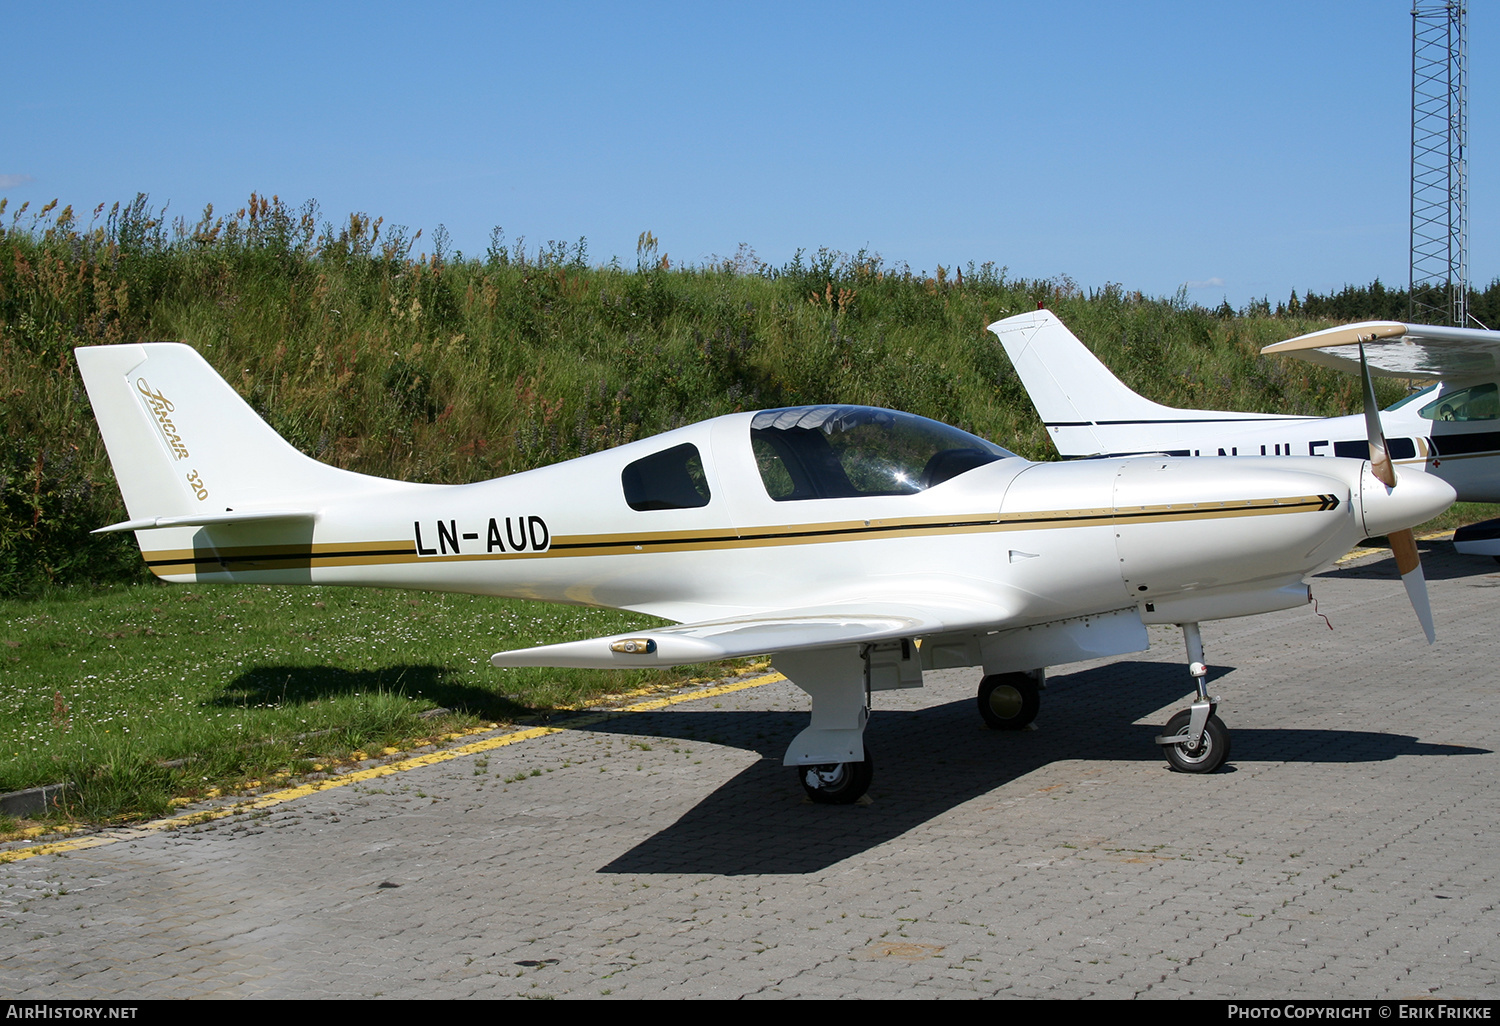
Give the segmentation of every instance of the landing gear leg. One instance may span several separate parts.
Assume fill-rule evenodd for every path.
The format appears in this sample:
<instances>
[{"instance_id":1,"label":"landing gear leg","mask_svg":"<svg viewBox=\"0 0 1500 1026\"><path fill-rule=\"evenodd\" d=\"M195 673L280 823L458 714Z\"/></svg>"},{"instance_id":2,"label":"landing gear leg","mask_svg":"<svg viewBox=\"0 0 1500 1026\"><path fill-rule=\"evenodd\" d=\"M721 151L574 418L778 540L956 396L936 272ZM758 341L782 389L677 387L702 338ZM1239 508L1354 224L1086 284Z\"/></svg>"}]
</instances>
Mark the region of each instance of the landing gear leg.
<instances>
[{"instance_id":1,"label":"landing gear leg","mask_svg":"<svg viewBox=\"0 0 1500 1026\"><path fill-rule=\"evenodd\" d=\"M1229 733L1216 714L1219 697L1209 698L1206 685L1207 668L1204 662L1201 635L1198 623L1186 623L1182 625L1189 663L1189 672L1193 676L1198 694L1189 709L1175 714L1155 741L1162 746L1170 768L1180 772L1211 773L1222 765L1229 753Z\"/></svg>"},{"instance_id":2,"label":"landing gear leg","mask_svg":"<svg viewBox=\"0 0 1500 1026\"><path fill-rule=\"evenodd\" d=\"M869 718L868 684L865 660L858 646L849 648L802 650L778 654L773 661L776 668L812 698L811 724L794 738L785 755L784 765L792 767L810 800L819 804L853 804L866 793L873 777L873 763L861 736Z\"/></svg>"}]
</instances>

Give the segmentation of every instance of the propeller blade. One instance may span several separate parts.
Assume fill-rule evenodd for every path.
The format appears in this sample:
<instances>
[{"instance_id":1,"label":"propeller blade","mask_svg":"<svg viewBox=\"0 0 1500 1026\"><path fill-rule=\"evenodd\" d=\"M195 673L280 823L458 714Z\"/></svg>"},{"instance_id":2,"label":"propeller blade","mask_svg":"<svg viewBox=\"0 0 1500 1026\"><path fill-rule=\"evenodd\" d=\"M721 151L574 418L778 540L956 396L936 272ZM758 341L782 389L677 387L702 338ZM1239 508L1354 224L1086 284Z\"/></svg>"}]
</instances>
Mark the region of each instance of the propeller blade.
<instances>
[{"instance_id":1,"label":"propeller blade","mask_svg":"<svg viewBox=\"0 0 1500 1026\"><path fill-rule=\"evenodd\" d=\"M1365 417L1372 473L1388 487L1394 487L1396 483L1394 468L1390 460L1384 438L1372 382L1363 347L1362 341L1359 346Z\"/></svg>"},{"instance_id":2,"label":"propeller blade","mask_svg":"<svg viewBox=\"0 0 1500 1026\"><path fill-rule=\"evenodd\" d=\"M1423 571L1420 562L1413 531L1409 528L1390 533L1387 537L1410 602L1422 626L1428 643L1432 644L1435 640L1434 624Z\"/></svg>"},{"instance_id":3,"label":"propeller blade","mask_svg":"<svg viewBox=\"0 0 1500 1026\"><path fill-rule=\"evenodd\" d=\"M1421 624L1428 643L1435 642L1435 629L1425 580L1412 528L1389 532L1387 538L1409 600ZM1359 347L1365 418L1370 455L1371 473L1388 488L1395 489L1397 480L1384 438L1370 373L1361 341Z\"/></svg>"}]
</instances>

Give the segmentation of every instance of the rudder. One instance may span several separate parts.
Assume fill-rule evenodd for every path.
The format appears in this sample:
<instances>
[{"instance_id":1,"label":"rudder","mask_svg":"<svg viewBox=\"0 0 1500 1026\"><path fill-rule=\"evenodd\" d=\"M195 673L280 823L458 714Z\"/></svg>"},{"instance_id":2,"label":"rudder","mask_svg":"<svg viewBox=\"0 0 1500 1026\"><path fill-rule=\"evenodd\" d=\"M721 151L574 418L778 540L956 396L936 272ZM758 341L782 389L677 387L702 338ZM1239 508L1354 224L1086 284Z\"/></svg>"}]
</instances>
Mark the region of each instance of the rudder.
<instances>
[{"instance_id":1,"label":"rudder","mask_svg":"<svg viewBox=\"0 0 1500 1026\"><path fill-rule=\"evenodd\" d=\"M192 347L179 343L149 343L79 348L74 352L131 520L202 515L302 501L372 479L323 464L301 453L274 431Z\"/></svg>"},{"instance_id":2,"label":"rudder","mask_svg":"<svg viewBox=\"0 0 1500 1026\"><path fill-rule=\"evenodd\" d=\"M1147 421L1172 419L1180 412L1145 399L1122 382L1051 312L1040 310L1007 318L990 325L988 329L999 338L1040 416L1062 455L1088 455L1112 450L1095 425L1099 421Z\"/></svg>"}]
</instances>

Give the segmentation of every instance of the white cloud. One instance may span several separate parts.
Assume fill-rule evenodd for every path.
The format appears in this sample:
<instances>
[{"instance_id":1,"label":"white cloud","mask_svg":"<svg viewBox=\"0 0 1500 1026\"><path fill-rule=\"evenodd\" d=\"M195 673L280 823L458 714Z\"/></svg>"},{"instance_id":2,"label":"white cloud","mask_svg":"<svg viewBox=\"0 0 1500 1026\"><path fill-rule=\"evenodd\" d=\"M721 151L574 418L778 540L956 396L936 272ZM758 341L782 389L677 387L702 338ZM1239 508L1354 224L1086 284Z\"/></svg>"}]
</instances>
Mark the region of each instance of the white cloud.
<instances>
[{"instance_id":1,"label":"white cloud","mask_svg":"<svg viewBox=\"0 0 1500 1026\"><path fill-rule=\"evenodd\" d=\"M1219 288L1225 286L1225 280L1219 277L1213 277L1206 280L1196 281L1189 281L1184 284L1188 289L1209 288Z\"/></svg>"},{"instance_id":2,"label":"white cloud","mask_svg":"<svg viewBox=\"0 0 1500 1026\"><path fill-rule=\"evenodd\" d=\"M36 181L31 175L21 174L0 174L0 189L9 189L18 187Z\"/></svg>"}]
</instances>

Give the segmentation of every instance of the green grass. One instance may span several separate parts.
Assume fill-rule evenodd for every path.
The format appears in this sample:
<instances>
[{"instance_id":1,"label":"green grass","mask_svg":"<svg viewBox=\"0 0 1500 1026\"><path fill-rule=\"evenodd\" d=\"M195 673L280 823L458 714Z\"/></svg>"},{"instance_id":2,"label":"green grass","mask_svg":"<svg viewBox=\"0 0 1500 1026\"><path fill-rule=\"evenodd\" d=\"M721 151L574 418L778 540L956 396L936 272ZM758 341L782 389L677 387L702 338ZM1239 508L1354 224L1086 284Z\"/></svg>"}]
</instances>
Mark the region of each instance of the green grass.
<instances>
[{"instance_id":1,"label":"green grass","mask_svg":"<svg viewBox=\"0 0 1500 1026\"><path fill-rule=\"evenodd\" d=\"M1483 503L1458 502L1438 517L1415 529L1415 533L1420 534L1425 532L1446 531L1465 525L1500 517L1500 505Z\"/></svg>"},{"instance_id":2,"label":"green grass","mask_svg":"<svg viewBox=\"0 0 1500 1026\"><path fill-rule=\"evenodd\" d=\"M493 651L624 631L660 621L627 613L479 597L366 589L248 586L174 587L152 585L60 590L37 599L0 601L0 655L6 686L0 696L0 792L69 780L69 812L90 819L160 814L175 799L240 788L416 743L442 733L579 703L601 694L687 678L694 671L594 671L536 668L495 670L487 661ZM435 718L421 715L435 709L452 710Z\"/></svg>"}]
</instances>

